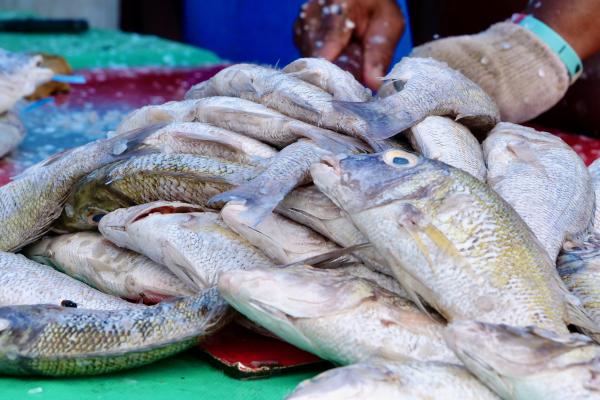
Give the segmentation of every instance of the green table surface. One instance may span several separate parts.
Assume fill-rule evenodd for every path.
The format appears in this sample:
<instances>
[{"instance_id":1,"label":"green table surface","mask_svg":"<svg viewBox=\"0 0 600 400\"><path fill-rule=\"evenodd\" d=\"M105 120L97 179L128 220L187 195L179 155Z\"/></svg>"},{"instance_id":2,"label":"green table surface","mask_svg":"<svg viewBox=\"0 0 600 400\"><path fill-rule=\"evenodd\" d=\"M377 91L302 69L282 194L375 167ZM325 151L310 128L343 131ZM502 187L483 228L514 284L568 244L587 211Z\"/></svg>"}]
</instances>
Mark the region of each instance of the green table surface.
<instances>
[{"instance_id":1,"label":"green table surface","mask_svg":"<svg viewBox=\"0 0 600 400\"><path fill-rule=\"evenodd\" d=\"M215 399L247 399L281 399L301 381L315 375L319 370L302 373L293 373L261 380L241 381L230 377L194 355L186 353L145 367L104 376L63 379L0 378L0 399L12 400L27 399L70 400L101 399L105 400L120 399L134 400L194 398L206 400ZM100 30L92 30L86 33L74 35L67 34L57 35L0 33L0 47L13 51L39 51L64 55L74 69L89 68L157 66L188 67L221 62L219 58L209 51L154 37Z\"/></svg>"},{"instance_id":2,"label":"green table surface","mask_svg":"<svg viewBox=\"0 0 600 400\"><path fill-rule=\"evenodd\" d=\"M87 32L79 34L34 34L0 33L0 47L12 51L42 52L63 55L74 69L87 68L160 66L175 67L189 67L217 63L221 61L215 54L210 51L152 36L133 34L116 31L92 29Z\"/></svg>"}]
</instances>

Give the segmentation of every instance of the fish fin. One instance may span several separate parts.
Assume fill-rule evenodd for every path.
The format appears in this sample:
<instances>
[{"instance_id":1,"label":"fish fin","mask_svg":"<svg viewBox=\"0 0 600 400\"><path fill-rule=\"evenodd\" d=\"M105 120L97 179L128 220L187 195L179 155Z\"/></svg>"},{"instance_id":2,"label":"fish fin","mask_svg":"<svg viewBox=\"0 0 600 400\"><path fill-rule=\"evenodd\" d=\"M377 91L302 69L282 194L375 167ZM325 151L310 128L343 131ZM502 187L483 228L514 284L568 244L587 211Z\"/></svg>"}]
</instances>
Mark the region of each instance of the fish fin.
<instances>
[{"instance_id":1,"label":"fish fin","mask_svg":"<svg viewBox=\"0 0 600 400\"><path fill-rule=\"evenodd\" d=\"M256 193L258 185L250 182L247 184L243 184L232 189L216 195L209 199L206 206L218 209L222 208L227 203L231 201L240 203L245 205L246 209L240 214L239 218L241 222L249 227L254 227L263 221L275 208L278 204L285 196L285 194L281 195L277 194L273 196Z\"/></svg>"},{"instance_id":2,"label":"fish fin","mask_svg":"<svg viewBox=\"0 0 600 400\"><path fill-rule=\"evenodd\" d=\"M413 119L408 112L401 115L394 115L384 112L380 103L384 100L365 102L355 102L335 101L331 101L333 106L339 113L346 115L351 115L359 118L366 126L363 139L370 144L374 142L394 136L411 127L421 119Z\"/></svg>"},{"instance_id":3,"label":"fish fin","mask_svg":"<svg viewBox=\"0 0 600 400\"><path fill-rule=\"evenodd\" d=\"M283 268L300 265L310 265L316 268L329 269L333 269L343 267L350 263L356 262L357 261L348 257L354 252L371 247L373 246L369 243L358 244L339 249L335 249L315 256L283 265L279 266Z\"/></svg>"},{"instance_id":4,"label":"fish fin","mask_svg":"<svg viewBox=\"0 0 600 400\"><path fill-rule=\"evenodd\" d=\"M305 127L305 124L290 124L290 129L292 133L309 139L315 142L320 147L325 150L335 153L366 153L371 151L370 146L358 139L340 134L310 125Z\"/></svg>"},{"instance_id":5,"label":"fish fin","mask_svg":"<svg viewBox=\"0 0 600 400\"><path fill-rule=\"evenodd\" d=\"M200 290L204 287L194 280L193 275L189 273L189 269L193 269L193 265L184 257L181 254L178 250L173 247L171 243L166 241L161 243L161 247L165 256L164 258L170 260L170 262L164 264L167 268L187 285L194 290Z\"/></svg>"}]
</instances>

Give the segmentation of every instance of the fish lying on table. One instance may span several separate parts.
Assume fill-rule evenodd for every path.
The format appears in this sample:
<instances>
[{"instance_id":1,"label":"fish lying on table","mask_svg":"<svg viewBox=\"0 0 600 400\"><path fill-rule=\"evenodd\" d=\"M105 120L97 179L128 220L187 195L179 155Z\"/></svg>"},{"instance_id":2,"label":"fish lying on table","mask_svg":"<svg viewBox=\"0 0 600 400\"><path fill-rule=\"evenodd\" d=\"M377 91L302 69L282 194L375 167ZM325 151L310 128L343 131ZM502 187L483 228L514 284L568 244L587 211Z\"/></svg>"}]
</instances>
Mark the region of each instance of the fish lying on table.
<instances>
[{"instance_id":1,"label":"fish lying on table","mask_svg":"<svg viewBox=\"0 0 600 400\"><path fill-rule=\"evenodd\" d=\"M47 237L29 246L24 250L24 254L31 259L49 265L70 276L86 283L107 294L124 298L137 302L156 303L171 297L187 296L195 293L165 267L137 253L116 246L96 232L81 232L53 237Z\"/></svg>"},{"instance_id":2,"label":"fish lying on table","mask_svg":"<svg viewBox=\"0 0 600 400\"><path fill-rule=\"evenodd\" d=\"M132 131L115 138L98 140L54 156L31 167L15 179L0 188L0 251L15 251L36 240L49 230L52 223L60 216L65 201L75 183L85 175L105 165L130 156L131 152L149 135L156 130L158 126L151 126L141 130Z\"/></svg>"},{"instance_id":3,"label":"fish lying on table","mask_svg":"<svg viewBox=\"0 0 600 400\"><path fill-rule=\"evenodd\" d=\"M286 399L291 400L364 400L368 399L387 400L428 400L433 399L456 400L493 400L498 398L494 393L481 383L462 366L447 363L414 361L394 362L371 361L333 369L320 374L314 378L302 382Z\"/></svg>"},{"instance_id":4,"label":"fish lying on table","mask_svg":"<svg viewBox=\"0 0 600 400\"><path fill-rule=\"evenodd\" d=\"M32 261L21 255L10 253L0 252L0 306L46 304L59 305L64 304L78 307L103 310L130 309L143 306L125 301L117 297L103 293L63 273L59 272L48 266Z\"/></svg>"},{"instance_id":5,"label":"fish lying on table","mask_svg":"<svg viewBox=\"0 0 600 400\"><path fill-rule=\"evenodd\" d=\"M483 145L488 172L487 182L490 187L509 203L531 229L552 260L555 260L564 241L569 238L574 238L586 231L591 222L594 205L594 193L592 188L590 175L583 161L576 152L559 137L524 126L508 123L499 123L489 134Z\"/></svg>"},{"instance_id":6,"label":"fish lying on table","mask_svg":"<svg viewBox=\"0 0 600 400\"><path fill-rule=\"evenodd\" d=\"M139 156L105 166L96 170L79 181L71 191L60 218L53 226L56 231L65 232L95 229L100 219L109 212L121 208L158 200L173 201L185 201L204 207L213 196L252 179L260 172L260 168L210 157L187 154L167 154L159 153Z\"/></svg>"},{"instance_id":7,"label":"fish lying on table","mask_svg":"<svg viewBox=\"0 0 600 400\"><path fill-rule=\"evenodd\" d=\"M103 236L117 245L140 253L160 264L164 265L189 286L195 289L209 288L217 284L219 275L224 271L275 265L270 259L247 241L228 228L217 212L203 212L202 208L190 204L173 202L164 202L160 201L113 211L101 219L99 229Z\"/></svg>"},{"instance_id":8,"label":"fish lying on table","mask_svg":"<svg viewBox=\"0 0 600 400\"><path fill-rule=\"evenodd\" d=\"M594 399L600 398L600 347L584 336L579 334L559 336L551 332L533 327L517 327L489 324L473 321L459 321L449 326L445 334L448 344L473 374L505 400L537 400Z\"/></svg>"},{"instance_id":9,"label":"fish lying on table","mask_svg":"<svg viewBox=\"0 0 600 400\"><path fill-rule=\"evenodd\" d=\"M396 276L415 302L422 298L450 321L477 318L483 321L524 326L535 325L561 333L568 333L567 324L577 325L597 334L600 329L590 319L578 300L569 292L560 279L553 263L527 226L514 210L486 185L467 173L438 161L426 159L401 150L390 150L379 154L330 158L312 166L311 173L316 185L351 217L353 222L387 261Z\"/></svg>"},{"instance_id":10,"label":"fish lying on table","mask_svg":"<svg viewBox=\"0 0 600 400\"><path fill-rule=\"evenodd\" d=\"M142 366L180 352L194 346L202 339L212 334L229 321L229 308L214 287L195 296L164 301L158 305L135 309L109 311L61 307L50 305L37 305L0 307L0 374L17 375L36 375L61 377L101 374Z\"/></svg>"},{"instance_id":11,"label":"fish lying on table","mask_svg":"<svg viewBox=\"0 0 600 400\"><path fill-rule=\"evenodd\" d=\"M379 287L373 282L353 276L343 271L316 269L303 265L283 268L254 268L247 270L233 270L221 273L218 285L221 294L232 306L249 319L296 346L338 364L349 364L376 358L399 361L408 359L444 361L458 363L456 357L445 345L442 334L445 324L424 313L408 300L397 296Z\"/></svg>"}]
</instances>

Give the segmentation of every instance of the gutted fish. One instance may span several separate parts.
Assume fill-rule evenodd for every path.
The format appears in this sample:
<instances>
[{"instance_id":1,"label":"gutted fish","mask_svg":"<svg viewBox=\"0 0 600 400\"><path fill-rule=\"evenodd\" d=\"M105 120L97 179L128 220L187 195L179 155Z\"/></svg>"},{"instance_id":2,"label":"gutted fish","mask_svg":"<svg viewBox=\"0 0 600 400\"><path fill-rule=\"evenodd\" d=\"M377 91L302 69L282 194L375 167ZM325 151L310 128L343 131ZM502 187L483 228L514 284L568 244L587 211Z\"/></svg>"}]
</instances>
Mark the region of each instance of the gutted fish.
<instances>
[{"instance_id":1,"label":"gutted fish","mask_svg":"<svg viewBox=\"0 0 600 400\"><path fill-rule=\"evenodd\" d=\"M338 364L350 364L376 358L391 360L415 359L459 362L443 342L442 333L445 324L425 314L409 301L384 290L372 282L335 270L318 270L305 265L283 268L257 268L224 272L219 279L219 288L222 295L230 304L249 319L296 346Z\"/></svg>"},{"instance_id":2,"label":"gutted fish","mask_svg":"<svg viewBox=\"0 0 600 400\"><path fill-rule=\"evenodd\" d=\"M584 163L574 150L558 137L548 133L511 123L500 123L490 133L483 146L488 172L487 182L503 199L509 203L531 229L552 260L555 260L565 239L579 235L587 229L591 221L594 205L594 196L590 176Z\"/></svg>"},{"instance_id":3,"label":"gutted fish","mask_svg":"<svg viewBox=\"0 0 600 400\"><path fill-rule=\"evenodd\" d=\"M223 271L275 265L265 255L247 241L228 228L218 213L202 212L201 208L190 204L170 202L155 202L124 209L118 209L106 215L99 224L99 229L103 236L117 245L138 252L167 267L184 282L196 289L208 288L216 285L219 276Z\"/></svg>"},{"instance_id":4,"label":"gutted fish","mask_svg":"<svg viewBox=\"0 0 600 400\"><path fill-rule=\"evenodd\" d=\"M81 232L77 233L45 238L25 249L25 255L34 260L49 265L70 276L86 283L105 293L139 302L156 303L167 298L172 297L191 295L195 293L165 267L137 253L118 247L95 232Z\"/></svg>"}]
</instances>

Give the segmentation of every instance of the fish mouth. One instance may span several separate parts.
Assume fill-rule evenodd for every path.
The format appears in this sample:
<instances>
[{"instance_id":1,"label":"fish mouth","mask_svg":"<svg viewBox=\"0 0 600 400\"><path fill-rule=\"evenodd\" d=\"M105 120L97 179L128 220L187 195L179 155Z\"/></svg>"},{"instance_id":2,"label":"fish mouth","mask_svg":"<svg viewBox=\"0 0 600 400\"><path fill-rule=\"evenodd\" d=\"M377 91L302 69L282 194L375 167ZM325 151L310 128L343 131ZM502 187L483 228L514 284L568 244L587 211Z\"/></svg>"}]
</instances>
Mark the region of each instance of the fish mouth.
<instances>
[{"instance_id":1,"label":"fish mouth","mask_svg":"<svg viewBox=\"0 0 600 400\"><path fill-rule=\"evenodd\" d=\"M346 155L326 155L321 158L321 159L319 164L324 167L328 168L338 176L341 176L341 170L340 161L347 157Z\"/></svg>"}]
</instances>

